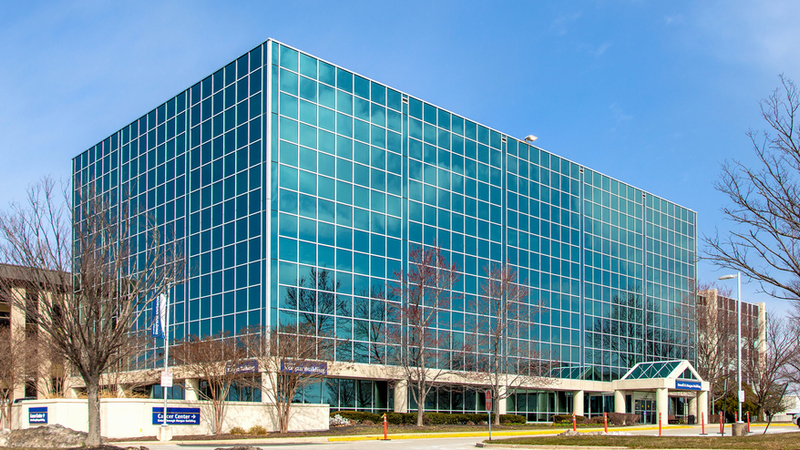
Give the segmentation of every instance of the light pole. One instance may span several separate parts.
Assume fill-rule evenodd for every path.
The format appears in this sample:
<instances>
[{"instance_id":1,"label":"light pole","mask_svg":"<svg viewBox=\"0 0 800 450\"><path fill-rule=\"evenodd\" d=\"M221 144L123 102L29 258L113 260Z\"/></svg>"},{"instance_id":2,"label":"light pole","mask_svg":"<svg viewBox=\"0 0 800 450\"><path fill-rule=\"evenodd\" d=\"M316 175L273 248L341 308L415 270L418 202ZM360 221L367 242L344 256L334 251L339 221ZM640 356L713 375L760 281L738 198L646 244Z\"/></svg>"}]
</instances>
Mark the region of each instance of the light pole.
<instances>
[{"instance_id":1,"label":"light pole","mask_svg":"<svg viewBox=\"0 0 800 450\"><path fill-rule=\"evenodd\" d=\"M744 399L744 393L742 389L742 375L741 370L742 356L741 333L741 325L742 321L741 316L741 305L742 301L741 296L741 272L737 272L736 274L732 274L721 276L717 279L722 280L737 279L737 350L738 354L737 358L738 384L738 390L737 394L738 398L738 418L737 423L743 423L742 416L742 406Z\"/></svg>"}]
</instances>

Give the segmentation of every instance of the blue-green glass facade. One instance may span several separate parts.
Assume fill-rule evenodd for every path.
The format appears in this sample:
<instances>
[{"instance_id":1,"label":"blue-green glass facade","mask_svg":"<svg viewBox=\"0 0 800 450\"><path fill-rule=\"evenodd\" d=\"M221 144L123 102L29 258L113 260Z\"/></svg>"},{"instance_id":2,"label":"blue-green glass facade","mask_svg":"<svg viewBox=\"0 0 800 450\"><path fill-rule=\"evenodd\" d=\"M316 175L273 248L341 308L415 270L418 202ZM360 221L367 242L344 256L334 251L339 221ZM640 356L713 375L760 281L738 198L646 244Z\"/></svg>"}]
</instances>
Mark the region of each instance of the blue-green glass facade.
<instances>
[{"instance_id":1,"label":"blue-green glass facade","mask_svg":"<svg viewBox=\"0 0 800 450\"><path fill-rule=\"evenodd\" d=\"M174 337L232 332L251 325L310 322L323 333L337 337L335 360L380 365L393 344L382 330L399 325L391 296L378 295L406 266L409 247L438 244L463 273L455 289L459 298L436 322L444 353L468 346L464 359L477 359L489 349L482 347L490 315L480 290L487 265L509 262L530 287L528 304L511 331L510 344L519 357L547 358L562 367L588 367L596 379L617 379L638 361L693 358L690 330L682 313L696 269L696 215L692 211L414 97L274 41L267 41L74 158L73 169L76 190L91 184L97 192L134 208L143 220L155 220L168 243L180 243L189 263L189 279L173 289ZM146 239L143 232L132 239L143 258ZM153 350L144 364L154 366L158 354ZM526 397L522 404L548 402Z\"/></svg>"}]
</instances>

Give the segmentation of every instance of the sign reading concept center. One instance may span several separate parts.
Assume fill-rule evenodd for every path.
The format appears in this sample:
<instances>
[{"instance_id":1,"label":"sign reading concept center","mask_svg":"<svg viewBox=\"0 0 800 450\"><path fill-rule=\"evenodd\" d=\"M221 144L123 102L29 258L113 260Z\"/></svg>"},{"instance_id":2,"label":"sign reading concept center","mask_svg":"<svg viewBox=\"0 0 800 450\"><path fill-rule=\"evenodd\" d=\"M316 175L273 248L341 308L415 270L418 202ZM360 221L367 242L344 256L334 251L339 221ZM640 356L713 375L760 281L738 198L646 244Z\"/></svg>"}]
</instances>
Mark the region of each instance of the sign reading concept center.
<instances>
[{"instance_id":1,"label":"sign reading concept center","mask_svg":"<svg viewBox=\"0 0 800 450\"><path fill-rule=\"evenodd\" d=\"M200 425L200 408L191 408L169 407L167 410L167 425ZM164 421L163 413L164 409L163 407L153 407L152 416L152 425L161 425Z\"/></svg>"},{"instance_id":2,"label":"sign reading concept center","mask_svg":"<svg viewBox=\"0 0 800 450\"><path fill-rule=\"evenodd\" d=\"M282 360L280 371L286 373L297 373L311 375L327 375L327 362L317 361L306 361L286 360Z\"/></svg>"},{"instance_id":3,"label":"sign reading concept center","mask_svg":"<svg viewBox=\"0 0 800 450\"><path fill-rule=\"evenodd\" d=\"M686 390L696 390L698 391L702 389L702 384L698 381L680 380L676 380L676 384L675 389Z\"/></svg>"},{"instance_id":4,"label":"sign reading concept center","mask_svg":"<svg viewBox=\"0 0 800 450\"><path fill-rule=\"evenodd\" d=\"M30 407L28 411L29 411L29 424L48 424L48 407Z\"/></svg>"}]
</instances>

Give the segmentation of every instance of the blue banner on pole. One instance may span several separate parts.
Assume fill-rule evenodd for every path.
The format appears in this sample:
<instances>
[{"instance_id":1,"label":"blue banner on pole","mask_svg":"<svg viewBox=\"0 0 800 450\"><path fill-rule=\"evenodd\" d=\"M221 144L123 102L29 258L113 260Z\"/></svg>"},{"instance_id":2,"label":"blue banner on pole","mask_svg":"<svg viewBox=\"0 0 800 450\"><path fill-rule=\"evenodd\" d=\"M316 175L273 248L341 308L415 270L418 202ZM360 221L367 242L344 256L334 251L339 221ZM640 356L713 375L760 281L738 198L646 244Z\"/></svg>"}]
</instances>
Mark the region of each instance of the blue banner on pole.
<instances>
[{"instance_id":1,"label":"blue banner on pole","mask_svg":"<svg viewBox=\"0 0 800 450\"><path fill-rule=\"evenodd\" d=\"M28 409L29 415L29 424L48 424L48 407L31 407Z\"/></svg>"},{"instance_id":2,"label":"blue banner on pole","mask_svg":"<svg viewBox=\"0 0 800 450\"><path fill-rule=\"evenodd\" d=\"M200 408L193 408L167 407L167 425L200 425ZM152 425L160 425L164 423L163 407L153 407L152 414Z\"/></svg>"},{"instance_id":3,"label":"blue banner on pole","mask_svg":"<svg viewBox=\"0 0 800 450\"><path fill-rule=\"evenodd\" d=\"M165 338L166 325L167 295L161 294L154 299L152 308L153 314L153 322L151 330L151 336L158 338Z\"/></svg>"}]
</instances>

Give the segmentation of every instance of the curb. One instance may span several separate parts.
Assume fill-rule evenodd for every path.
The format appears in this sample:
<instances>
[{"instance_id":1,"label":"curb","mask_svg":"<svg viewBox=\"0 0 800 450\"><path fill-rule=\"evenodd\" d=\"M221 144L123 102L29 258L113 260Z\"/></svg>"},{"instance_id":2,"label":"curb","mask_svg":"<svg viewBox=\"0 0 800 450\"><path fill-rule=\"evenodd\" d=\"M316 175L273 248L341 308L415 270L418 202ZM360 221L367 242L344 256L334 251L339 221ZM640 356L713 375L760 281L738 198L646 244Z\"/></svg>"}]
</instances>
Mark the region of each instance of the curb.
<instances>
[{"instance_id":1,"label":"curb","mask_svg":"<svg viewBox=\"0 0 800 450\"><path fill-rule=\"evenodd\" d=\"M121 446L140 446L157 447L163 445L209 446L265 445L280 444L315 444L331 442L346 442L376 440L383 441L383 434L372 434L368 435L328 436L286 437L237 439L233 440L182 440L178 439L164 442L156 441L116 441L111 444ZM431 439L442 438L475 437L488 437L488 430L477 431L414 433L389 434L389 440ZM492 431L492 437L498 437L556 435L570 428L538 428L540 429ZM560 449L581 450L585 447L573 446L527 446L507 444L487 444L479 443L478 446L491 447L550 449ZM625 427L621 429L615 427L615 431L637 431L658 430L657 426L643 426ZM690 429L698 426L680 425L671 425L668 429ZM596 428L579 428L579 432L603 431L602 427ZM773 423L770 427L790 426L794 427L794 424ZM753 424L753 427L763 427L764 424ZM622 447L602 447L609 450Z\"/></svg>"},{"instance_id":2,"label":"curb","mask_svg":"<svg viewBox=\"0 0 800 450\"><path fill-rule=\"evenodd\" d=\"M634 450L630 447L606 446L583 446L561 445L523 445L513 444L507 445L491 443L493 444L478 443L475 447L482 448L515 448L537 450ZM731 449L727 448L723 449L705 448L693 450L743 450L745 449ZM671 449L666 448L657 450L688 450L685 448L679 448Z\"/></svg>"},{"instance_id":3,"label":"curb","mask_svg":"<svg viewBox=\"0 0 800 450\"><path fill-rule=\"evenodd\" d=\"M630 447L610 446L585 446L555 445L551 446L545 445L529 445L505 444L507 445L490 443L491 444L479 443L475 447L482 448L520 448L525 449L548 450L564 450L562 449L576 450L631 450ZM669 449L659 449L662 450L671 450ZM702 449L705 450L714 450L712 449Z\"/></svg>"},{"instance_id":4,"label":"curb","mask_svg":"<svg viewBox=\"0 0 800 450\"><path fill-rule=\"evenodd\" d=\"M423 439L444 438L467 437L489 437L488 429L487 431L462 432L421 433L390 434L388 438L397 440L404 439ZM567 429L557 429L510 430L502 431L493 431L491 436L521 436L554 435L560 433ZM335 442L373 440L383 440L383 435L355 435L351 436L345 436L329 437L328 442ZM625 430L637 431L650 430L657 430L657 427L651 427L635 427L625 428ZM601 431L604 428L583 428L581 432ZM687 426L673 426L672 429L681 428L692 428Z\"/></svg>"}]
</instances>

